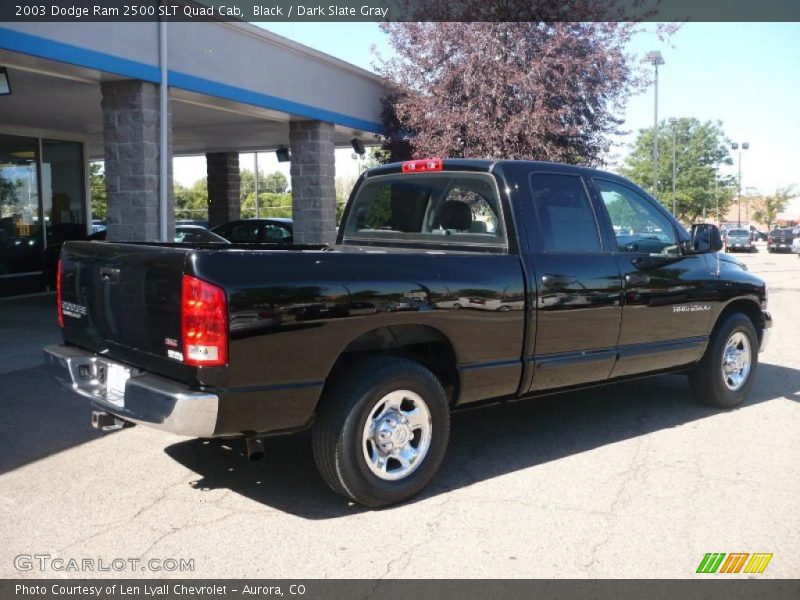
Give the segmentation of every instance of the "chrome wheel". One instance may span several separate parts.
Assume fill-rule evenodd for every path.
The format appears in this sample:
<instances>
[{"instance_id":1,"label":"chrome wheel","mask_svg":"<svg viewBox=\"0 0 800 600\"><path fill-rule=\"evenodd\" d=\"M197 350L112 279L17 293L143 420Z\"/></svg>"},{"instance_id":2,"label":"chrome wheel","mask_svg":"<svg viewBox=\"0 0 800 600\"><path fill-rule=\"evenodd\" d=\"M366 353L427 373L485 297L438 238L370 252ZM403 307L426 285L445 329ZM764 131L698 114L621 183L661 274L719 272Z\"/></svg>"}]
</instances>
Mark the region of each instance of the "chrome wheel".
<instances>
[{"instance_id":1,"label":"chrome wheel","mask_svg":"<svg viewBox=\"0 0 800 600\"><path fill-rule=\"evenodd\" d=\"M732 391L738 391L745 383L750 373L752 362L751 346L748 338L741 330L733 333L726 343L722 360L722 374L723 380L727 388Z\"/></svg>"},{"instance_id":2,"label":"chrome wheel","mask_svg":"<svg viewBox=\"0 0 800 600\"><path fill-rule=\"evenodd\" d=\"M400 480L410 475L423 461L430 447L432 428L431 414L427 405L420 395L410 390L397 390L382 397L374 406L365 424L362 439L362 447L365 460L371 472L381 479L391 481Z\"/></svg>"}]
</instances>

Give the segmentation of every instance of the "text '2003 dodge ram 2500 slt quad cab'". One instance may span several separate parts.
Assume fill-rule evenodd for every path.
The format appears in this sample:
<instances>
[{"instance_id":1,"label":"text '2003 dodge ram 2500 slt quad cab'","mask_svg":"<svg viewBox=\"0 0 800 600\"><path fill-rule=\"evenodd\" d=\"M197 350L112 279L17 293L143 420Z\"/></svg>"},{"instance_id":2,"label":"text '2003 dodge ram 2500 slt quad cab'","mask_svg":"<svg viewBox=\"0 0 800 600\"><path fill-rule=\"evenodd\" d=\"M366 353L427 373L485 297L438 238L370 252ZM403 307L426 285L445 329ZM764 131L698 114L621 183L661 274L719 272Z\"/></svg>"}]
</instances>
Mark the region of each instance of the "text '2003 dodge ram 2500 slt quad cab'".
<instances>
[{"instance_id":1,"label":"text '2003 dodge ram 2500 slt quad cab'","mask_svg":"<svg viewBox=\"0 0 800 600\"><path fill-rule=\"evenodd\" d=\"M448 444L450 411L479 404L513 400L658 373L686 372L697 398L726 409L745 400L770 323L765 285L736 259L720 254L720 231L712 225L695 225L691 235L656 201L622 177L586 168L534 162L427 159L387 165L369 170L358 179L344 214L335 246L181 246L173 244L66 242L58 271L58 309L65 344L46 348L46 358L59 379L94 403L93 421L101 425L144 424L192 437L244 437L252 449L263 436L312 428L313 453L322 477L333 490L367 506L383 506L405 500L426 487L440 466Z\"/></svg>"}]
</instances>

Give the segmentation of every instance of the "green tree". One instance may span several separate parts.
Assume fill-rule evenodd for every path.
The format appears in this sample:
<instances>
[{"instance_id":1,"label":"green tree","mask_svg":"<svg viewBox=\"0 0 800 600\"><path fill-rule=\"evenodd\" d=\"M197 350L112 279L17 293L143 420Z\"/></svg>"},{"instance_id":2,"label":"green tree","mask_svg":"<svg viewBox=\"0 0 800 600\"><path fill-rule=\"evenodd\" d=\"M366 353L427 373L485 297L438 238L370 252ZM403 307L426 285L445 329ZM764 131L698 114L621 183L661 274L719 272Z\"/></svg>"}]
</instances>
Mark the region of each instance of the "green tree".
<instances>
[{"instance_id":1,"label":"green tree","mask_svg":"<svg viewBox=\"0 0 800 600\"><path fill-rule=\"evenodd\" d=\"M369 151L366 163L366 168L370 168L391 162L391 154L388 149L378 146L374 146L369 149Z\"/></svg>"},{"instance_id":2,"label":"green tree","mask_svg":"<svg viewBox=\"0 0 800 600\"><path fill-rule=\"evenodd\" d=\"M292 215L292 198L291 194L280 194L269 192L261 192L259 189L259 209L258 213L261 218L274 217L285 217L290 218ZM252 218L256 217L255 197L253 190L241 201L241 218Z\"/></svg>"},{"instance_id":3,"label":"green tree","mask_svg":"<svg viewBox=\"0 0 800 600\"><path fill-rule=\"evenodd\" d=\"M292 201L291 194L287 194L288 184L287 178L281 173L276 171L265 176L259 168L259 205L258 216L263 217L292 217ZM241 218L256 218L254 182L253 170L243 169L240 173Z\"/></svg>"},{"instance_id":4,"label":"green tree","mask_svg":"<svg viewBox=\"0 0 800 600\"><path fill-rule=\"evenodd\" d=\"M288 181L283 173L276 171L265 176L259 168L259 194L263 192L267 192L279 194L286 194L288 187ZM240 172L240 190L241 198L245 199L254 192L254 178L253 171L248 169L242 169Z\"/></svg>"},{"instance_id":5,"label":"green tree","mask_svg":"<svg viewBox=\"0 0 800 600\"><path fill-rule=\"evenodd\" d=\"M383 185L380 189L375 200L371 205L367 214L365 222L367 228L377 229L386 225L391 222L391 187L388 185Z\"/></svg>"},{"instance_id":6,"label":"green tree","mask_svg":"<svg viewBox=\"0 0 800 600\"><path fill-rule=\"evenodd\" d=\"M90 166L90 193L92 218L95 219L105 220L107 215L107 193L103 163L97 162L93 162Z\"/></svg>"},{"instance_id":7,"label":"green tree","mask_svg":"<svg viewBox=\"0 0 800 600\"><path fill-rule=\"evenodd\" d=\"M263 178L259 173L259 191L268 192L278 194L285 194L288 188L288 181L284 174L278 171L276 171Z\"/></svg>"},{"instance_id":8,"label":"green tree","mask_svg":"<svg viewBox=\"0 0 800 600\"><path fill-rule=\"evenodd\" d=\"M719 175L719 166L732 164L729 141L723 132L721 122L708 121L702 122L695 118L682 118L675 123L675 183L676 217L692 223L705 214L714 214L718 207L720 214L724 213L734 197L736 186L735 177ZM622 169L623 174L644 188L652 192L653 171L652 153L653 145L653 128L640 130ZM662 122L659 127L658 200L672 211L673 141L672 127L666 122Z\"/></svg>"},{"instance_id":9,"label":"green tree","mask_svg":"<svg viewBox=\"0 0 800 600\"><path fill-rule=\"evenodd\" d=\"M790 200L799 195L794 186L787 186L776 190L774 194L753 199L753 204L756 208L753 213L753 219L758 222L767 224L771 228L775 223L776 217L779 212L783 211Z\"/></svg>"},{"instance_id":10,"label":"green tree","mask_svg":"<svg viewBox=\"0 0 800 600\"><path fill-rule=\"evenodd\" d=\"M208 218L208 197L207 180L205 177L198 180L190 187L186 187L177 182L174 184L175 214L176 219L198 219L203 220Z\"/></svg>"},{"instance_id":11,"label":"green tree","mask_svg":"<svg viewBox=\"0 0 800 600\"><path fill-rule=\"evenodd\" d=\"M609 213L612 223L620 226L624 229L634 231L640 230L640 218L635 212L630 203L621 196L614 194L612 199L606 203L606 207Z\"/></svg>"}]
</instances>

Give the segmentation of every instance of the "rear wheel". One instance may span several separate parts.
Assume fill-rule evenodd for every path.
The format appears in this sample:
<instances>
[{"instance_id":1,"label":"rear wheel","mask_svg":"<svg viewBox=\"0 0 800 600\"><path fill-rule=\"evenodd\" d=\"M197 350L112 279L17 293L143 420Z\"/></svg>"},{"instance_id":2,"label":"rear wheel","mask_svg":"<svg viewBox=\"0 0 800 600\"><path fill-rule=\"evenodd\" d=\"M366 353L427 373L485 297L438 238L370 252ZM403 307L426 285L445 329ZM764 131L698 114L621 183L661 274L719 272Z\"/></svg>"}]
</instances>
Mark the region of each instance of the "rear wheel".
<instances>
[{"instance_id":1,"label":"rear wheel","mask_svg":"<svg viewBox=\"0 0 800 600\"><path fill-rule=\"evenodd\" d=\"M401 502L417 494L433 479L443 460L449 437L449 409L445 393L438 379L423 365L409 360L393 357L376 357L361 361L349 369L327 390L312 431L314 457L322 477L334 491L369 507L381 507Z\"/></svg>"},{"instance_id":2,"label":"rear wheel","mask_svg":"<svg viewBox=\"0 0 800 600\"><path fill-rule=\"evenodd\" d=\"M746 315L739 313L732 313L716 328L703 359L688 373L693 395L701 401L711 405L723 408L733 408L739 406L745 399L751 387L758 360L758 338L752 322Z\"/></svg>"}]
</instances>

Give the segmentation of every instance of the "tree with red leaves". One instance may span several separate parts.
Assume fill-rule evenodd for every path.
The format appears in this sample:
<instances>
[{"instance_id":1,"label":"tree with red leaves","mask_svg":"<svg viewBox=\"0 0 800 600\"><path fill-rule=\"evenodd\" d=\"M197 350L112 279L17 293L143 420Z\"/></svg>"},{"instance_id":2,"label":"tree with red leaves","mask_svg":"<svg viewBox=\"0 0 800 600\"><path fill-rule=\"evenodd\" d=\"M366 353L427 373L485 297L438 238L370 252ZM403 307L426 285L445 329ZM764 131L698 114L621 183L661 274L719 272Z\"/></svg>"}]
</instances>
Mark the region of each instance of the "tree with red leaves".
<instances>
[{"instance_id":1,"label":"tree with red leaves","mask_svg":"<svg viewBox=\"0 0 800 600\"><path fill-rule=\"evenodd\" d=\"M385 119L394 158L406 158L397 150L407 141L412 156L532 159L596 165L610 145L610 137L622 133L622 115L628 98L646 85L647 79L636 58L626 51L626 45L638 29L635 23L582 22L387 22L380 26L389 37L395 56L376 65L390 92L386 99Z\"/></svg>"}]
</instances>

